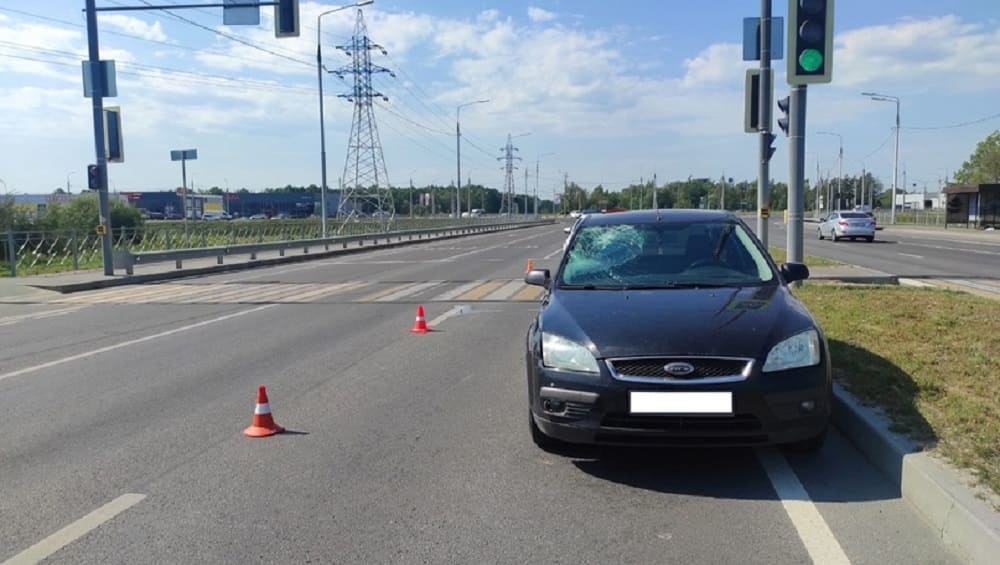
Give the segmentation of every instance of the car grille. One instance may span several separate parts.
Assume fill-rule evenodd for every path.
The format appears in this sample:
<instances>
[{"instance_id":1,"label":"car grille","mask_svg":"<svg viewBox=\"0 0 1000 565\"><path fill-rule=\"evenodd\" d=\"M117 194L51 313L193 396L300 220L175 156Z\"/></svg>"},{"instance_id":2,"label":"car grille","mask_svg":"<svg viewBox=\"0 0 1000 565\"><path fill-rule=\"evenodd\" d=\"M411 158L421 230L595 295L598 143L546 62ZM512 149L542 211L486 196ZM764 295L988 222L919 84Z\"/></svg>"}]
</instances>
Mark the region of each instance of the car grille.
<instances>
[{"instance_id":1,"label":"car grille","mask_svg":"<svg viewBox=\"0 0 1000 565\"><path fill-rule=\"evenodd\" d=\"M739 376L744 374L748 366L752 361L748 359L716 358L706 358L693 357L689 358L653 358L613 359L609 361L612 372L617 378L633 378L679 380L687 380ZM691 364L695 371L688 375L679 376L666 373L665 366L675 362L685 362Z\"/></svg>"},{"instance_id":2,"label":"car grille","mask_svg":"<svg viewBox=\"0 0 1000 565\"><path fill-rule=\"evenodd\" d=\"M760 430L762 426L761 421L755 416L751 414L739 414L732 416L699 416L695 417L683 416L637 416L617 414L610 414L604 417L601 424L603 428L611 428L667 432L706 432L710 433L723 432L748 432Z\"/></svg>"}]
</instances>

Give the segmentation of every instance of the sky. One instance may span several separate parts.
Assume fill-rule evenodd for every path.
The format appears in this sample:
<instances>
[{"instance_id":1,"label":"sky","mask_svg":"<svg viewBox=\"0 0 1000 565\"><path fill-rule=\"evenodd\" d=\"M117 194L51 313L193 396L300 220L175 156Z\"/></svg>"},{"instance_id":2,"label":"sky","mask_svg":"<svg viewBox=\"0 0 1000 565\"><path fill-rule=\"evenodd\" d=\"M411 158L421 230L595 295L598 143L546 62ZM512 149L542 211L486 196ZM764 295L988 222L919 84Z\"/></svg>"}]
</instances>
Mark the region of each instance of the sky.
<instances>
[{"instance_id":1,"label":"sky","mask_svg":"<svg viewBox=\"0 0 1000 565\"><path fill-rule=\"evenodd\" d=\"M456 176L455 107L474 100L490 100L461 109L463 181L503 187L500 151L511 134L517 151L516 188L522 192L527 168L529 187L545 199L559 190L565 177L588 189L600 184L611 191L656 175L659 183L691 177L756 179L759 136L743 132L744 70L758 63L742 61L742 19L759 15L759 1L683 2L679 0L377 0L362 10L370 39L387 51L372 51L372 62L393 72L375 74L372 85L389 100L377 100L374 111L390 183L396 186L450 185ZM110 188L119 191L172 190L181 184L180 164L170 161L170 149L197 148L198 160L187 164L189 186L260 190L273 186L321 184L320 133L316 58L317 14L343 5L301 0L301 36L275 39L271 7L262 8L260 26L223 26L220 7L173 11L182 21L163 11L102 12L98 17L102 58L116 61L118 95L103 102L121 108L126 162L109 164ZM889 186L892 178L894 105L861 96L867 90L901 98L899 186L930 191L961 166L982 139L1000 127L1000 5L994 0L841 0L836 3L833 82L808 87L806 139L806 177L851 175L867 169ZM86 165L95 161L91 101L83 96L80 62L88 53L82 0L0 0L0 192L42 194L69 185L75 194L86 181ZM351 89L350 78L323 73L328 185L335 188L343 173L354 107L339 95ZM348 8L323 17L321 41L325 67L335 69L350 62L336 47L351 39L358 11ZM777 150L770 164L773 180L788 180L788 141L775 126ZM784 60L774 62L776 99L788 93ZM141 5L145 0L97 0L98 7ZM774 0L774 16L786 15L786 1ZM153 0L153 4L193 3L189 0Z\"/></svg>"}]
</instances>

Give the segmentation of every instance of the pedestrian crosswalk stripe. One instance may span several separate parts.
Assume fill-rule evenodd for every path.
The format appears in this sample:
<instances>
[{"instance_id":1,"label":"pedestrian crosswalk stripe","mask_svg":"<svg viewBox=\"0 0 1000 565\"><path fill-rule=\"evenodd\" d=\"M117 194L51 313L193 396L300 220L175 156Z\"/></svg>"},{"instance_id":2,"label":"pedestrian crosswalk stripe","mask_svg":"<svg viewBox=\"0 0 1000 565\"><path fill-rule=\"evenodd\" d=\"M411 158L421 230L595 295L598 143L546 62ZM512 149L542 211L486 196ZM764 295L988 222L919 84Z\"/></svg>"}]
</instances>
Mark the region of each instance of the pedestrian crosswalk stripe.
<instances>
[{"instance_id":1,"label":"pedestrian crosswalk stripe","mask_svg":"<svg viewBox=\"0 0 1000 565\"><path fill-rule=\"evenodd\" d=\"M432 302L441 302L454 300L458 296L467 292L483 283L485 281L477 280L475 281L470 281L437 296L431 299Z\"/></svg>"},{"instance_id":2,"label":"pedestrian crosswalk stripe","mask_svg":"<svg viewBox=\"0 0 1000 565\"><path fill-rule=\"evenodd\" d=\"M509 298L517 291L524 286L524 282L521 280L512 280L497 290L485 296L483 300L491 301L496 300L505 300Z\"/></svg>"},{"instance_id":3,"label":"pedestrian crosswalk stripe","mask_svg":"<svg viewBox=\"0 0 1000 565\"><path fill-rule=\"evenodd\" d=\"M420 300L426 302L476 301L533 301L541 297L545 290L540 287L528 286L520 279L487 279L470 281L381 282L377 281L355 281L327 283L163 283L123 287L87 292L50 299L45 303L76 304L201 304L282 303L286 304L319 302L336 295L347 295L343 300L358 303L374 302L387 303L403 300ZM369 291L361 297L354 293Z\"/></svg>"},{"instance_id":4,"label":"pedestrian crosswalk stripe","mask_svg":"<svg viewBox=\"0 0 1000 565\"><path fill-rule=\"evenodd\" d=\"M406 283L390 286L390 287L364 296L355 300L355 302L370 302L378 300L378 299L395 293L407 288L414 286L419 283Z\"/></svg>"},{"instance_id":5,"label":"pedestrian crosswalk stripe","mask_svg":"<svg viewBox=\"0 0 1000 565\"><path fill-rule=\"evenodd\" d=\"M526 285L525 287L513 296L512 300L517 301L532 301L540 298L544 291L543 287L531 286Z\"/></svg>"},{"instance_id":6,"label":"pedestrian crosswalk stripe","mask_svg":"<svg viewBox=\"0 0 1000 565\"><path fill-rule=\"evenodd\" d=\"M498 281L488 281L484 283L464 294L459 296L457 300L479 300L484 296L492 292L507 282L503 280Z\"/></svg>"},{"instance_id":7,"label":"pedestrian crosswalk stripe","mask_svg":"<svg viewBox=\"0 0 1000 565\"><path fill-rule=\"evenodd\" d=\"M389 302L398 300L404 297L413 295L442 284L445 281L431 281L410 286L399 291L378 298L376 301L381 302Z\"/></svg>"}]
</instances>

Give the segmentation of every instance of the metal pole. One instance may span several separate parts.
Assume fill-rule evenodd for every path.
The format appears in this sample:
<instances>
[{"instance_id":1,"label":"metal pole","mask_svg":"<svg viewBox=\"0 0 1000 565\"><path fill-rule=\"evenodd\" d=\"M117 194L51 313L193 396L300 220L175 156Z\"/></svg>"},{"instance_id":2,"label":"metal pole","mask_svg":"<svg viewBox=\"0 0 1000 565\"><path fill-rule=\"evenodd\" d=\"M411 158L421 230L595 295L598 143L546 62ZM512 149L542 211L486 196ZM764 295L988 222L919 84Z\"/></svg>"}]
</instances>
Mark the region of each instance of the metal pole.
<instances>
[{"instance_id":1,"label":"metal pole","mask_svg":"<svg viewBox=\"0 0 1000 565\"><path fill-rule=\"evenodd\" d=\"M803 258L804 181L805 167L805 130L807 89L806 85L795 85L791 87L789 113L789 172L788 205L787 252L788 262L802 262Z\"/></svg>"},{"instance_id":2,"label":"metal pole","mask_svg":"<svg viewBox=\"0 0 1000 565\"><path fill-rule=\"evenodd\" d=\"M814 217L817 218L821 217L822 215L820 204L821 191L820 170L820 166L818 154L817 155L816 169L815 186L815 198L816 200Z\"/></svg>"},{"instance_id":3,"label":"metal pole","mask_svg":"<svg viewBox=\"0 0 1000 565\"><path fill-rule=\"evenodd\" d=\"M456 162L457 166L456 187L456 194L457 212L455 217L459 218L461 214L460 196L461 174L460 141L461 137L460 128L460 114L461 104L456 109Z\"/></svg>"},{"instance_id":4,"label":"metal pole","mask_svg":"<svg viewBox=\"0 0 1000 565\"><path fill-rule=\"evenodd\" d=\"M99 45L96 4L96 0L85 0L87 27L89 60L93 86L92 105L96 162L100 177L98 190L99 208L99 223L103 226L102 245L102 259L105 275L110 277L114 274L112 250L112 240L108 192L107 163L104 144L103 101L105 83L100 67Z\"/></svg>"},{"instance_id":5,"label":"metal pole","mask_svg":"<svg viewBox=\"0 0 1000 565\"><path fill-rule=\"evenodd\" d=\"M529 173L527 167L525 167L524 176L525 180L524 187L525 192L524 201L524 209L521 215L526 215L528 212L528 179Z\"/></svg>"},{"instance_id":6,"label":"metal pole","mask_svg":"<svg viewBox=\"0 0 1000 565\"><path fill-rule=\"evenodd\" d=\"M182 213L185 236L186 241L188 237L188 223L187 219L188 205L188 200L186 178L186 159L182 158L181 162L182 162Z\"/></svg>"},{"instance_id":7,"label":"metal pole","mask_svg":"<svg viewBox=\"0 0 1000 565\"><path fill-rule=\"evenodd\" d=\"M533 215L536 216L538 215L538 200L539 168L539 164L540 160L536 160L536 179L534 191L533 211Z\"/></svg>"},{"instance_id":8,"label":"metal pole","mask_svg":"<svg viewBox=\"0 0 1000 565\"><path fill-rule=\"evenodd\" d=\"M768 228L767 219L762 216L762 210L769 207L770 196L769 175L769 157L768 152L771 141L771 91L769 87L771 83L771 20L772 4L771 0L761 0L760 39L760 77L759 116L760 130L759 153L757 229L757 234L766 249L768 242Z\"/></svg>"},{"instance_id":9,"label":"metal pole","mask_svg":"<svg viewBox=\"0 0 1000 565\"><path fill-rule=\"evenodd\" d=\"M7 232L7 242L9 265L9 269L11 277L17 277L16 247L12 229L10 227Z\"/></svg>"},{"instance_id":10,"label":"metal pole","mask_svg":"<svg viewBox=\"0 0 1000 565\"><path fill-rule=\"evenodd\" d=\"M409 215L411 219L414 216L413 209L413 192L414 188L412 178L410 178L409 184L410 188L409 197Z\"/></svg>"},{"instance_id":11,"label":"metal pole","mask_svg":"<svg viewBox=\"0 0 1000 565\"><path fill-rule=\"evenodd\" d=\"M327 203L326 199L327 183L326 155L325 142L324 107L322 72L321 39L320 30L322 13L317 18L317 73L319 92L319 109L320 125L321 147L321 229L323 238L328 238L327 225Z\"/></svg>"},{"instance_id":12,"label":"metal pole","mask_svg":"<svg viewBox=\"0 0 1000 565\"><path fill-rule=\"evenodd\" d=\"M890 216L890 224L895 224L896 198L897 183L898 163L899 141L900 119L899 98L895 98L896 105L895 140L892 188L892 206Z\"/></svg>"},{"instance_id":13,"label":"metal pole","mask_svg":"<svg viewBox=\"0 0 1000 565\"><path fill-rule=\"evenodd\" d=\"M864 166L862 170L861 187L861 203L863 207L866 200L866 172Z\"/></svg>"},{"instance_id":14,"label":"metal pole","mask_svg":"<svg viewBox=\"0 0 1000 565\"><path fill-rule=\"evenodd\" d=\"M839 167L838 190L838 208L841 208L840 203L844 198L842 190L843 172L843 156L842 137L840 137L839 154Z\"/></svg>"}]
</instances>

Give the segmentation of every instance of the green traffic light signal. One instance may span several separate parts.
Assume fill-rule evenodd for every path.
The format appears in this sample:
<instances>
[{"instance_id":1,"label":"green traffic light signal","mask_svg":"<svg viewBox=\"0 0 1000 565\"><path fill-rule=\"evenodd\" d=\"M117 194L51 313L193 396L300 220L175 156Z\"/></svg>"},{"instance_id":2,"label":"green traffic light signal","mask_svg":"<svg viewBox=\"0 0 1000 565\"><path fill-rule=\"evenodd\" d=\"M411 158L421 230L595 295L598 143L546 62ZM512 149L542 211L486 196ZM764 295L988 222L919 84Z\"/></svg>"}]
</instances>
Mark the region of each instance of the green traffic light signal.
<instances>
[{"instance_id":1,"label":"green traffic light signal","mask_svg":"<svg viewBox=\"0 0 1000 565\"><path fill-rule=\"evenodd\" d=\"M814 72L823 66L823 54L817 49L810 48L802 51L802 52L799 56L799 64L802 69L808 72Z\"/></svg>"}]
</instances>

